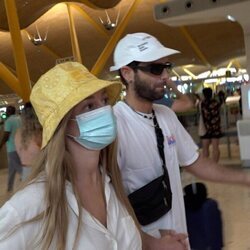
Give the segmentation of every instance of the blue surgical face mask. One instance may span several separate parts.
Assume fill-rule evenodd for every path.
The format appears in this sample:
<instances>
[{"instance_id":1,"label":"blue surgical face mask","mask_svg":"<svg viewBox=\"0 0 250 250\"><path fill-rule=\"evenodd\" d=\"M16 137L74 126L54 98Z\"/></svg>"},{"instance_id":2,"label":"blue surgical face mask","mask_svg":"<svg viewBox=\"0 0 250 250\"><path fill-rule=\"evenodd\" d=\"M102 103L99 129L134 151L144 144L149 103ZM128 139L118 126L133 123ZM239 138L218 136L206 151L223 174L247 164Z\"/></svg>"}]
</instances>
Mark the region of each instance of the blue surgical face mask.
<instances>
[{"instance_id":1,"label":"blue surgical face mask","mask_svg":"<svg viewBox=\"0 0 250 250\"><path fill-rule=\"evenodd\" d=\"M112 109L110 105L93 110L93 111L88 112L76 116L76 120L79 128L80 135L76 137L71 135L68 135L71 137L77 142L84 147L91 150L100 150L104 148L115 140L116 136L116 123L114 115Z\"/></svg>"}]
</instances>

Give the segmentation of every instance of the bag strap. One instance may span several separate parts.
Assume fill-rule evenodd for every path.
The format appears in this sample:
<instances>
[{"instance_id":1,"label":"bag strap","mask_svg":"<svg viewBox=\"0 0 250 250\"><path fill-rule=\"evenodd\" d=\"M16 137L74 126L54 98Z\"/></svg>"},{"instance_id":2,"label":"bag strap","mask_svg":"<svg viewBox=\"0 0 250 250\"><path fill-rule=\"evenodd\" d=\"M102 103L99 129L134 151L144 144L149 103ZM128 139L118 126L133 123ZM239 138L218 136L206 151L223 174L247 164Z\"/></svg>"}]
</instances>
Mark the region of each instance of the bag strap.
<instances>
[{"instance_id":1,"label":"bag strap","mask_svg":"<svg viewBox=\"0 0 250 250\"><path fill-rule=\"evenodd\" d=\"M167 182L166 185L167 185L169 190L171 190L169 176L165 161L164 146L164 138L162 130L160 127L155 114L154 110L152 110L153 118L153 120L155 131L157 141L157 145L160 157L161 157L162 161L162 166L165 177Z\"/></svg>"}]
</instances>

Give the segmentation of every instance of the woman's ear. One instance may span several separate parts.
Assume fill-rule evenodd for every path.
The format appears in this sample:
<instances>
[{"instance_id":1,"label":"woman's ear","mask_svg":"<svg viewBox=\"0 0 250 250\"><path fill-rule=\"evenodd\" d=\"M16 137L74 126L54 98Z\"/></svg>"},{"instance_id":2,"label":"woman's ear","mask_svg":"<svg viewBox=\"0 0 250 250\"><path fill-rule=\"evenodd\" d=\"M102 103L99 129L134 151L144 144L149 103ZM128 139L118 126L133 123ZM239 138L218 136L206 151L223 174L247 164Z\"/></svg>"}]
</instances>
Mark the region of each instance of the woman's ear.
<instances>
[{"instance_id":1,"label":"woman's ear","mask_svg":"<svg viewBox=\"0 0 250 250\"><path fill-rule=\"evenodd\" d=\"M125 66L121 68L120 71L121 74L124 79L125 79L128 85L130 83L133 82L134 78L134 73L133 69L127 66Z\"/></svg>"}]
</instances>

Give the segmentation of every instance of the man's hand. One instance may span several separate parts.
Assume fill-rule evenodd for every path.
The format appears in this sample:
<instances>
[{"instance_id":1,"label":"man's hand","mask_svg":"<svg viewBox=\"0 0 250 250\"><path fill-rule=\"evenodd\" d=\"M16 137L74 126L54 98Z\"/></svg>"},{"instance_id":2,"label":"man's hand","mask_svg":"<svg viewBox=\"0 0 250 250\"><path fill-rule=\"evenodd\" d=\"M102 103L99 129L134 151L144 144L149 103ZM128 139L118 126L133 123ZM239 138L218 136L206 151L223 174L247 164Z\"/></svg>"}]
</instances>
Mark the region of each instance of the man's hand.
<instances>
[{"instance_id":1,"label":"man's hand","mask_svg":"<svg viewBox=\"0 0 250 250\"><path fill-rule=\"evenodd\" d=\"M174 235L167 235L161 238L158 243L160 245L156 248L159 250L188 250L187 237L187 235L183 234L179 234L175 233Z\"/></svg>"},{"instance_id":2,"label":"man's hand","mask_svg":"<svg viewBox=\"0 0 250 250\"><path fill-rule=\"evenodd\" d=\"M188 97L188 95L181 93L177 88L176 84L170 79L169 78L166 82L166 85L172 93L173 92L176 96L176 98L173 103L171 107L171 109L175 112L184 112L188 111L195 106L194 105L193 101Z\"/></svg>"},{"instance_id":3,"label":"man's hand","mask_svg":"<svg viewBox=\"0 0 250 250\"><path fill-rule=\"evenodd\" d=\"M175 233L175 232L171 230L170 232L166 233L163 234L165 235L158 239L148 235L144 233L143 238L143 249L146 250L188 250L187 235L185 234L179 233Z\"/></svg>"}]
</instances>

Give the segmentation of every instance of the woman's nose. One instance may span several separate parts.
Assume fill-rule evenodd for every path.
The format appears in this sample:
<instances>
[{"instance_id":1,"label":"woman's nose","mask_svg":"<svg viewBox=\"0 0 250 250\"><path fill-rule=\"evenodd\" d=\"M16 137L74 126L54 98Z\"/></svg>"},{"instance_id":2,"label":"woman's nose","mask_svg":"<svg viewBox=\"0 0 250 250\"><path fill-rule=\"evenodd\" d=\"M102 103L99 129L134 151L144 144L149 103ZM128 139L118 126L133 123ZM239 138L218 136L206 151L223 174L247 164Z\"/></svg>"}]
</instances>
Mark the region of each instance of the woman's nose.
<instances>
[{"instance_id":1,"label":"woman's nose","mask_svg":"<svg viewBox=\"0 0 250 250\"><path fill-rule=\"evenodd\" d=\"M99 108L106 106L107 104L105 100L100 100L96 101L95 107L96 109Z\"/></svg>"},{"instance_id":2,"label":"woman's nose","mask_svg":"<svg viewBox=\"0 0 250 250\"><path fill-rule=\"evenodd\" d=\"M95 105L95 109L101 108L101 107L105 106L105 104L101 102L99 102Z\"/></svg>"}]
</instances>

